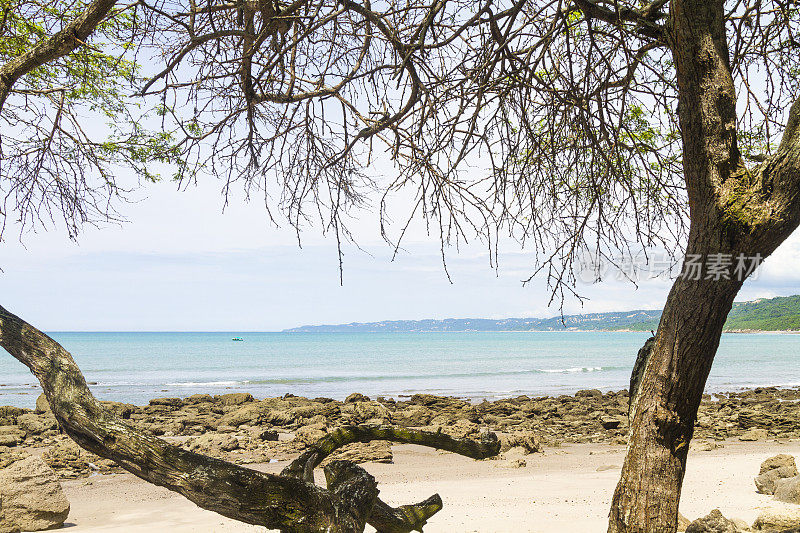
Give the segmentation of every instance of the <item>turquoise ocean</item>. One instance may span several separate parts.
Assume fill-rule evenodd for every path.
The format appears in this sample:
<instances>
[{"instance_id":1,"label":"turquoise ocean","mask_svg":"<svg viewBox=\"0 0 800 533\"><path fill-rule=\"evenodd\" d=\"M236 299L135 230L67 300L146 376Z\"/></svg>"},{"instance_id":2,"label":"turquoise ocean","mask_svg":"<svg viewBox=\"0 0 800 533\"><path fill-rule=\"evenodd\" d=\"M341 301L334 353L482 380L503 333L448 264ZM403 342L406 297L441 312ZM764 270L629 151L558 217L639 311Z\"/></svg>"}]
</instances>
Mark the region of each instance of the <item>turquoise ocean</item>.
<instances>
[{"instance_id":1,"label":"turquoise ocean","mask_svg":"<svg viewBox=\"0 0 800 533\"><path fill-rule=\"evenodd\" d=\"M192 333L71 332L50 334L74 356L97 398L145 405L151 398L168 396L183 397L198 393L250 392L257 397L281 396L287 393L303 396L342 399L352 392L400 398L416 393L451 395L478 400L523 395L546 395L569 394L581 389L617 390L626 388L636 354L649 334L621 332L447 332L425 333L264 333L233 332ZM776 334L724 334L707 387L707 392L733 391L760 386L800 386L800 335ZM0 405L32 407L41 389L27 369L0 348ZM232 337L243 337L243 342L232 342Z\"/></svg>"}]
</instances>

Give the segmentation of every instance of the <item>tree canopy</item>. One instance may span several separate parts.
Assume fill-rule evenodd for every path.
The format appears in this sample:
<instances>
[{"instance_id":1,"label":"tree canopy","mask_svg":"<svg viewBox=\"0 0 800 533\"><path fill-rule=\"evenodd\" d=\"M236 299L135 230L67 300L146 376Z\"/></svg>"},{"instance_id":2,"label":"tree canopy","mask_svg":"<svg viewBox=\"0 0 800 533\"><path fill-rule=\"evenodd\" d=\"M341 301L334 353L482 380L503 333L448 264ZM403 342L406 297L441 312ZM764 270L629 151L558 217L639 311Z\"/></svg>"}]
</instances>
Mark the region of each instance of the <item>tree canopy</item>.
<instances>
[{"instance_id":1,"label":"tree canopy","mask_svg":"<svg viewBox=\"0 0 800 533\"><path fill-rule=\"evenodd\" d=\"M511 235L537 252L537 267L546 270L553 282L570 281L574 258L586 253L612 262L632 247L680 247L685 228L687 197L681 171L681 141L678 128L676 72L665 32L670 23L667 2L546 1L484 2L414 0L375 2L327 0L208 2L185 1L85 2L60 0L45 7L32 1L6 1L0 55L6 72L21 51L42 46L52 33L102 5L97 28L83 39L74 37L74 51L35 67L14 79L2 107L3 130L0 181L6 199L3 214L30 223L62 212L73 236L82 223L113 214L107 199L125 191L116 178L121 167L130 167L147 180L156 178L152 163L164 163L176 180L212 176L264 195L269 213L301 229L314 218L340 239L348 238L347 213L377 198L384 236L396 245L406 227L402 220L389 229L388 207L394 197L412 198L406 215L426 219L432 233L446 244L481 235L492 247L500 236ZM737 2L725 8L731 68L739 94L740 152L760 162L775 149L789 103L798 92L797 7L788 2ZM369 169L375 157L392 159L396 174L377 177ZM98 117L105 127L85 123Z\"/></svg>"}]
</instances>

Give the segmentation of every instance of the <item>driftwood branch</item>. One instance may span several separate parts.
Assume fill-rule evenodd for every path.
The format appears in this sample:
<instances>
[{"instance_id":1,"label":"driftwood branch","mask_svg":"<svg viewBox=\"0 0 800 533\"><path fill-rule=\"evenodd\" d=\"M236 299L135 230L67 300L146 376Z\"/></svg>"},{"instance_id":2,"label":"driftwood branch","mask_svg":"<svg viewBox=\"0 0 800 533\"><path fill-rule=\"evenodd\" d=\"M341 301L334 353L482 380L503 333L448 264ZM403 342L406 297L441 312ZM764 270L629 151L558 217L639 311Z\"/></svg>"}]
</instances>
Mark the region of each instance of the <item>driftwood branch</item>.
<instances>
[{"instance_id":1,"label":"driftwood branch","mask_svg":"<svg viewBox=\"0 0 800 533\"><path fill-rule=\"evenodd\" d=\"M325 459L342 446L357 442L365 443L376 440L383 440L400 443L415 444L447 451L475 459L483 459L497 455L500 449L500 444L495 434L490 432L482 433L480 441L468 439L457 439L443 433L417 430L394 426L356 425L337 428L313 444L282 471L282 475L297 477L309 482L313 481L313 469L320 465Z\"/></svg>"},{"instance_id":2,"label":"driftwood branch","mask_svg":"<svg viewBox=\"0 0 800 533\"><path fill-rule=\"evenodd\" d=\"M102 457L110 459L140 478L179 493L199 506L236 520L289 532L359 532L368 521L381 533L404 533L422 528L428 518L442 508L441 499L436 495L420 503L393 508L379 500L376 480L362 468L348 461L334 461L324 468L328 490L313 484L313 469L335 450L348 443L381 440L418 444L454 452L473 458L491 457L499 452L499 443L493 433L484 434L479 442L453 438L443 434L383 426L351 426L337 429L313 445L279 475L263 473L189 451L147 435L120 420L95 399L72 356L54 340L15 315L0 307L0 346L29 368L40 382L54 415L65 432L82 447Z\"/></svg>"},{"instance_id":3,"label":"driftwood branch","mask_svg":"<svg viewBox=\"0 0 800 533\"><path fill-rule=\"evenodd\" d=\"M459 454L475 459L483 459L497 455L500 449L499 441L494 433L487 432L482 434L480 442L469 439L457 439L439 432L430 432L391 426L358 425L338 428L316 442L282 471L282 475L299 478L313 484L313 472L325 459L342 446L357 442L366 442L381 440L426 446ZM393 508L378 498L367 522L382 533L407 533L411 531L421 531L427 520L442 508L442 501L438 493L419 503Z\"/></svg>"}]
</instances>

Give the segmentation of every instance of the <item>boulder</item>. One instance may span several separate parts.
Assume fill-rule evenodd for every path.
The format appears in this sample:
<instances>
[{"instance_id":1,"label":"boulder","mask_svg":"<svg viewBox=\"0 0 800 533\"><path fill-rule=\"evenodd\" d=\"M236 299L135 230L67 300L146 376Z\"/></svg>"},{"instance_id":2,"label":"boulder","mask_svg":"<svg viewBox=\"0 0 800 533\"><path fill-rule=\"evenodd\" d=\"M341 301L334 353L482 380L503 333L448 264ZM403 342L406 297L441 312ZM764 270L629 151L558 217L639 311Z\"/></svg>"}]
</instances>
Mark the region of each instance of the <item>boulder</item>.
<instances>
[{"instance_id":1,"label":"boulder","mask_svg":"<svg viewBox=\"0 0 800 533\"><path fill-rule=\"evenodd\" d=\"M27 456L0 470L0 495L2 499L3 521L25 531L39 531L61 527L69 514L70 506L54 473L39 457Z\"/></svg>"},{"instance_id":2,"label":"boulder","mask_svg":"<svg viewBox=\"0 0 800 533\"><path fill-rule=\"evenodd\" d=\"M753 428L740 435L739 438L740 441L762 441L767 439L769 435L767 430L762 428Z\"/></svg>"},{"instance_id":3,"label":"boulder","mask_svg":"<svg viewBox=\"0 0 800 533\"><path fill-rule=\"evenodd\" d=\"M390 424L392 421L392 414L386 406L378 402L364 401L349 402L341 408L341 415L350 419L350 423L355 423L357 424L364 423L369 420L378 421L383 424Z\"/></svg>"},{"instance_id":4,"label":"boulder","mask_svg":"<svg viewBox=\"0 0 800 533\"><path fill-rule=\"evenodd\" d=\"M35 414L43 414L51 411L49 403L44 393L42 393L37 397L35 405Z\"/></svg>"},{"instance_id":5,"label":"boulder","mask_svg":"<svg viewBox=\"0 0 800 533\"><path fill-rule=\"evenodd\" d=\"M195 394L186 398L183 402L187 405L194 405L202 403L214 403L214 398L209 394Z\"/></svg>"},{"instance_id":6,"label":"boulder","mask_svg":"<svg viewBox=\"0 0 800 533\"><path fill-rule=\"evenodd\" d=\"M6 517L5 511L3 507L4 506L2 494L0 492L0 533L20 533L20 528L14 523L13 523L8 519Z\"/></svg>"},{"instance_id":7,"label":"boulder","mask_svg":"<svg viewBox=\"0 0 800 533\"><path fill-rule=\"evenodd\" d=\"M150 406L160 406L175 407L179 407L183 406L183 400L179 398L156 398L150 400L149 403Z\"/></svg>"},{"instance_id":8,"label":"boulder","mask_svg":"<svg viewBox=\"0 0 800 533\"><path fill-rule=\"evenodd\" d=\"M29 435L39 435L50 429L55 429L58 427L56 419L52 414L38 415L31 413L27 413L17 417L17 425Z\"/></svg>"},{"instance_id":9,"label":"boulder","mask_svg":"<svg viewBox=\"0 0 800 533\"><path fill-rule=\"evenodd\" d=\"M691 451L700 451L704 452L711 451L719 447L717 443L707 440L702 441L693 441L690 446Z\"/></svg>"},{"instance_id":10,"label":"boulder","mask_svg":"<svg viewBox=\"0 0 800 533\"><path fill-rule=\"evenodd\" d=\"M724 517L718 509L714 509L708 516L696 520L687 526L686 533L737 533L741 531L735 522Z\"/></svg>"},{"instance_id":11,"label":"boulder","mask_svg":"<svg viewBox=\"0 0 800 533\"><path fill-rule=\"evenodd\" d=\"M259 425L268 423L277 426L283 426L291 424L295 419L291 413L271 408L269 402L259 402L249 403L224 415L219 421L220 425L225 425L238 427L244 424L253 425Z\"/></svg>"},{"instance_id":12,"label":"boulder","mask_svg":"<svg viewBox=\"0 0 800 533\"><path fill-rule=\"evenodd\" d=\"M599 418L601 424L604 429L609 430L618 429L623 421L619 417L607 416L603 416Z\"/></svg>"},{"instance_id":13,"label":"boulder","mask_svg":"<svg viewBox=\"0 0 800 533\"><path fill-rule=\"evenodd\" d=\"M783 508L768 509L762 512L755 521L752 530L759 531L774 532L776 531L781 532L800 527L800 507L781 507Z\"/></svg>"},{"instance_id":14,"label":"boulder","mask_svg":"<svg viewBox=\"0 0 800 533\"><path fill-rule=\"evenodd\" d=\"M374 441L367 443L354 443L345 446L322 462L322 467L334 460L345 460L357 463L375 462L382 463L392 463L393 459L390 442L386 441Z\"/></svg>"},{"instance_id":15,"label":"boulder","mask_svg":"<svg viewBox=\"0 0 800 533\"><path fill-rule=\"evenodd\" d=\"M327 435L327 432L325 426L319 425L309 425L299 428L295 433L295 440L305 446L311 445Z\"/></svg>"},{"instance_id":16,"label":"boulder","mask_svg":"<svg viewBox=\"0 0 800 533\"><path fill-rule=\"evenodd\" d=\"M67 439L60 442L46 451L42 456L43 460L53 469L59 471L64 477L79 477L90 472L91 468L85 454L78 445L71 440Z\"/></svg>"},{"instance_id":17,"label":"boulder","mask_svg":"<svg viewBox=\"0 0 800 533\"><path fill-rule=\"evenodd\" d=\"M346 397L345 403L366 402L370 402L370 398L362 394L358 393L353 393Z\"/></svg>"},{"instance_id":18,"label":"boulder","mask_svg":"<svg viewBox=\"0 0 800 533\"><path fill-rule=\"evenodd\" d=\"M800 504L800 477L792 477L790 478L778 479L775 483L775 488L774 495L776 500L788 503Z\"/></svg>"},{"instance_id":19,"label":"boulder","mask_svg":"<svg viewBox=\"0 0 800 533\"><path fill-rule=\"evenodd\" d=\"M231 434L206 434L204 435L190 438L183 444L186 448L192 451L209 455L213 457L223 457L226 453L240 448L241 444L237 438Z\"/></svg>"},{"instance_id":20,"label":"boulder","mask_svg":"<svg viewBox=\"0 0 800 533\"><path fill-rule=\"evenodd\" d=\"M760 474L766 473L768 471L782 467L790 467L796 469L796 464L793 456L786 454L779 454L768 459L763 462L760 467Z\"/></svg>"},{"instance_id":21,"label":"boulder","mask_svg":"<svg viewBox=\"0 0 800 533\"><path fill-rule=\"evenodd\" d=\"M130 419L133 413L136 412L137 408L134 404L110 401L101 401L100 403L107 409L114 413L118 417L124 419Z\"/></svg>"},{"instance_id":22,"label":"boulder","mask_svg":"<svg viewBox=\"0 0 800 533\"><path fill-rule=\"evenodd\" d=\"M9 426L0 426L0 446L6 446L11 447L19 445L25 438L25 432L15 425L11 425Z\"/></svg>"},{"instance_id":23,"label":"boulder","mask_svg":"<svg viewBox=\"0 0 800 533\"><path fill-rule=\"evenodd\" d=\"M433 411L426 407L419 405L411 405L405 409L396 411L393 415L395 422L400 425L408 427L422 427L428 425L434 415Z\"/></svg>"},{"instance_id":24,"label":"boulder","mask_svg":"<svg viewBox=\"0 0 800 533\"><path fill-rule=\"evenodd\" d=\"M256 435L257 439L263 441L267 441L278 442L279 438L278 432L273 429L264 429L258 431Z\"/></svg>"},{"instance_id":25,"label":"boulder","mask_svg":"<svg viewBox=\"0 0 800 533\"><path fill-rule=\"evenodd\" d=\"M224 406L237 406L242 405L246 403L254 402L255 398L249 393L230 393L221 395L215 397L215 400L219 403Z\"/></svg>"},{"instance_id":26,"label":"boulder","mask_svg":"<svg viewBox=\"0 0 800 533\"><path fill-rule=\"evenodd\" d=\"M758 493L769 494L774 494L776 482L781 479L798 476L798 471L796 467L794 458L789 455L782 454L768 459L762 463L759 475L754 479Z\"/></svg>"},{"instance_id":27,"label":"boulder","mask_svg":"<svg viewBox=\"0 0 800 533\"><path fill-rule=\"evenodd\" d=\"M541 452L542 448L539 438L534 432L531 431L527 432L519 432L500 436L501 448L501 452L505 452L510 449L518 447L525 450L526 454Z\"/></svg>"}]
</instances>

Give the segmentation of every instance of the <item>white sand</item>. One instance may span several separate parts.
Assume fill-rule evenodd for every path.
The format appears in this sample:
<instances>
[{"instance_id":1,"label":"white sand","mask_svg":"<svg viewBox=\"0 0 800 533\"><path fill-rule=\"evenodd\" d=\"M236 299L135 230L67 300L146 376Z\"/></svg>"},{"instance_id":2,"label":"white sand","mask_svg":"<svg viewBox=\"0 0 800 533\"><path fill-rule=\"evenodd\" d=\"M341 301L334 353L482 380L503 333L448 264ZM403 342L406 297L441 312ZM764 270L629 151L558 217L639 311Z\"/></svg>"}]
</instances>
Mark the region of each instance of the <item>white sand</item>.
<instances>
[{"instance_id":1,"label":"white sand","mask_svg":"<svg viewBox=\"0 0 800 533\"><path fill-rule=\"evenodd\" d=\"M411 445L394 446L395 463L364 465L378 480L382 498L390 504L404 504L419 501L437 492L443 497L444 509L434 516L425 528L426 533L447 532L605 532L608 507L624 456L625 448L602 445L570 445L550 449L544 454L527 456L527 467L514 469L504 460L476 461ZM68 522L72 533L95 532L135 533L154 532L212 532L267 531L259 527L244 525L200 509L180 496L125 474L91 478L63 483L73 507ZM718 507L725 516L741 518L751 523L763 508L782 506L769 496L757 494L752 480L764 459L781 452L800 456L800 443L748 443L729 441L721 448L706 452L694 451L690 455L681 508L683 514L692 520ZM278 472L283 464L255 465L260 470Z\"/></svg>"}]
</instances>

